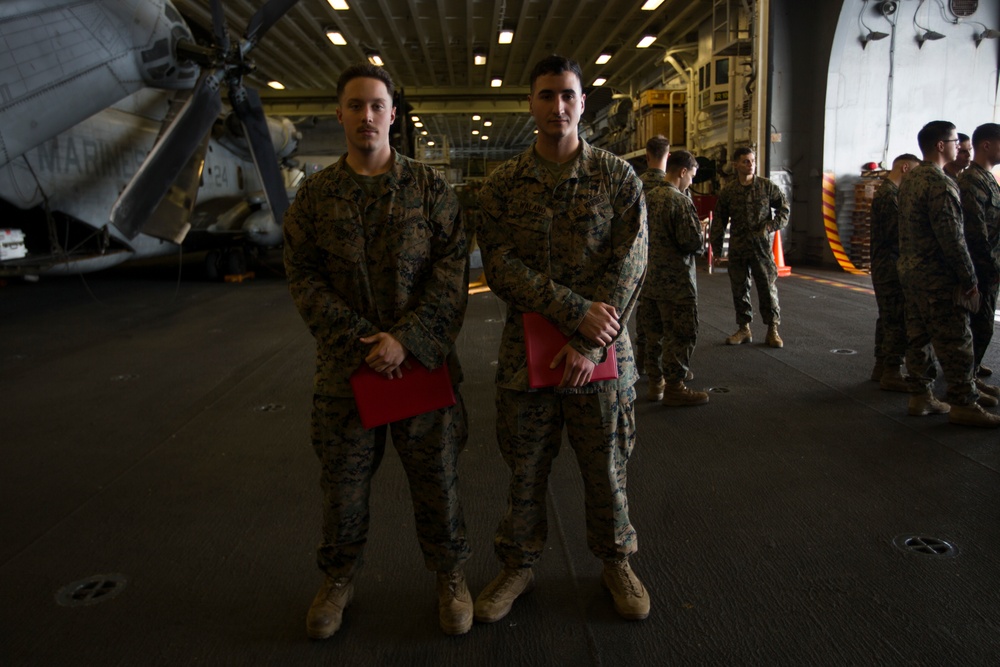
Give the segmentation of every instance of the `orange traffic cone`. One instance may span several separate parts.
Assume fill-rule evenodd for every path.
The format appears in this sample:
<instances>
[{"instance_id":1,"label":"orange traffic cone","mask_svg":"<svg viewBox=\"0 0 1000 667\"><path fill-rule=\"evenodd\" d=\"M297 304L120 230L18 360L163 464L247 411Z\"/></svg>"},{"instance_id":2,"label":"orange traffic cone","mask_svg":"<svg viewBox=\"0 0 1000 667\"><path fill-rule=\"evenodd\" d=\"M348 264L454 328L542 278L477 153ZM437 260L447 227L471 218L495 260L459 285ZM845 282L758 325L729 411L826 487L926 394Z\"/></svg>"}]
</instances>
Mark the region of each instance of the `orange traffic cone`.
<instances>
[{"instance_id":1,"label":"orange traffic cone","mask_svg":"<svg viewBox=\"0 0 1000 667\"><path fill-rule=\"evenodd\" d=\"M780 231L774 233L773 251L774 259L777 269L777 275L780 277L788 277L791 273L791 267L786 265L784 260L783 253Z\"/></svg>"}]
</instances>

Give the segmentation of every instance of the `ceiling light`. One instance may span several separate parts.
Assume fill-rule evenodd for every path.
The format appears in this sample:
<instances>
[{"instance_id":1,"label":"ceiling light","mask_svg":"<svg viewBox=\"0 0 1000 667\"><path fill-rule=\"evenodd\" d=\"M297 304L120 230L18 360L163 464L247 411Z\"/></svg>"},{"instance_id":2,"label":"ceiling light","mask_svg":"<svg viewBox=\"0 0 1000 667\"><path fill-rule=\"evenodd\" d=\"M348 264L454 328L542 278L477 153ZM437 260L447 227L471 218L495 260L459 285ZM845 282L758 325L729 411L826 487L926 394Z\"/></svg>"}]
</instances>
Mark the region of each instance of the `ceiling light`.
<instances>
[{"instance_id":1,"label":"ceiling light","mask_svg":"<svg viewBox=\"0 0 1000 667\"><path fill-rule=\"evenodd\" d=\"M656 41L656 35L644 35L641 40L636 44L637 48L648 48L652 43Z\"/></svg>"},{"instance_id":2,"label":"ceiling light","mask_svg":"<svg viewBox=\"0 0 1000 667\"><path fill-rule=\"evenodd\" d=\"M430 146L434 146L435 144L436 143L432 140L428 140L430 141L427 141L427 145Z\"/></svg>"},{"instance_id":3,"label":"ceiling light","mask_svg":"<svg viewBox=\"0 0 1000 667\"><path fill-rule=\"evenodd\" d=\"M346 0L328 0L329 3L334 10L341 11L345 11L349 9L349 7Z\"/></svg>"},{"instance_id":4,"label":"ceiling light","mask_svg":"<svg viewBox=\"0 0 1000 667\"><path fill-rule=\"evenodd\" d=\"M284 90L285 86L281 82L274 80L267 82L267 85L273 89L278 90Z\"/></svg>"},{"instance_id":5,"label":"ceiling light","mask_svg":"<svg viewBox=\"0 0 1000 667\"><path fill-rule=\"evenodd\" d=\"M475 114L471 117L473 121L477 121L481 120L481 116L479 114Z\"/></svg>"},{"instance_id":6,"label":"ceiling light","mask_svg":"<svg viewBox=\"0 0 1000 667\"><path fill-rule=\"evenodd\" d=\"M481 49L474 49L473 53L474 59L474 65L478 66L482 66L486 64L487 60L487 55L485 50Z\"/></svg>"},{"instance_id":7,"label":"ceiling light","mask_svg":"<svg viewBox=\"0 0 1000 667\"><path fill-rule=\"evenodd\" d=\"M602 86L606 83L607 79L603 77L601 77L596 79L593 83L593 86Z\"/></svg>"},{"instance_id":8,"label":"ceiling light","mask_svg":"<svg viewBox=\"0 0 1000 667\"><path fill-rule=\"evenodd\" d=\"M368 52L367 57L369 63L375 66L380 67L384 66L384 62L381 58L379 52Z\"/></svg>"},{"instance_id":9,"label":"ceiling light","mask_svg":"<svg viewBox=\"0 0 1000 667\"><path fill-rule=\"evenodd\" d=\"M421 122L418 121L414 123L414 127L415 127L419 128L424 126L425 125Z\"/></svg>"},{"instance_id":10,"label":"ceiling light","mask_svg":"<svg viewBox=\"0 0 1000 667\"><path fill-rule=\"evenodd\" d=\"M414 122L419 122L420 120L419 116L415 115L411 115L411 120Z\"/></svg>"},{"instance_id":11,"label":"ceiling light","mask_svg":"<svg viewBox=\"0 0 1000 667\"><path fill-rule=\"evenodd\" d=\"M945 38L945 35L932 30L928 30L917 37L918 44L918 48L922 48L923 43L926 41L932 41L939 40Z\"/></svg>"},{"instance_id":12,"label":"ceiling light","mask_svg":"<svg viewBox=\"0 0 1000 667\"><path fill-rule=\"evenodd\" d=\"M326 31L326 35L331 42L335 45L342 46L347 45L347 42L341 32L330 29Z\"/></svg>"},{"instance_id":13,"label":"ceiling light","mask_svg":"<svg viewBox=\"0 0 1000 667\"><path fill-rule=\"evenodd\" d=\"M594 64L601 65L605 64L611 60L612 54L608 52L602 52L598 57Z\"/></svg>"},{"instance_id":14,"label":"ceiling light","mask_svg":"<svg viewBox=\"0 0 1000 667\"><path fill-rule=\"evenodd\" d=\"M489 127L493 124L491 120L486 120L483 122L483 126L485 127Z\"/></svg>"},{"instance_id":15,"label":"ceiling light","mask_svg":"<svg viewBox=\"0 0 1000 667\"><path fill-rule=\"evenodd\" d=\"M995 39L1000 38L1000 31L992 29L987 29L982 32L976 35L975 40L977 48L984 39Z\"/></svg>"},{"instance_id":16,"label":"ceiling light","mask_svg":"<svg viewBox=\"0 0 1000 667\"><path fill-rule=\"evenodd\" d=\"M498 77L491 79L491 87L498 88L502 86L502 79Z\"/></svg>"},{"instance_id":17,"label":"ceiling light","mask_svg":"<svg viewBox=\"0 0 1000 667\"><path fill-rule=\"evenodd\" d=\"M472 134L475 135L479 135L480 133L480 131L476 129L474 129L473 131L472 129Z\"/></svg>"},{"instance_id":18,"label":"ceiling light","mask_svg":"<svg viewBox=\"0 0 1000 667\"><path fill-rule=\"evenodd\" d=\"M514 36L514 30L500 30L498 37L498 44L511 44L513 40Z\"/></svg>"},{"instance_id":19,"label":"ceiling light","mask_svg":"<svg viewBox=\"0 0 1000 667\"><path fill-rule=\"evenodd\" d=\"M864 49L869 41L877 41L889 37L889 34L882 32L869 30L869 33L861 40Z\"/></svg>"},{"instance_id":20,"label":"ceiling light","mask_svg":"<svg viewBox=\"0 0 1000 667\"><path fill-rule=\"evenodd\" d=\"M486 140L487 140L490 138L486 135L482 135L480 138L485 141Z\"/></svg>"},{"instance_id":21,"label":"ceiling light","mask_svg":"<svg viewBox=\"0 0 1000 667\"><path fill-rule=\"evenodd\" d=\"M428 135L428 131L426 130L421 130L420 134L423 136L427 136Z\"/></svg>"},{"instance_id":22,"label":"ceiling light","mask_svg":"<svg viewBox=\"0 0 1000 667\"><path fill-rule=\"evenodd\" d=\"M641 10L652 11L658 8L662 4L663 0L646 0L646 2L642 5Z\"/></svg>"}]
</instances>

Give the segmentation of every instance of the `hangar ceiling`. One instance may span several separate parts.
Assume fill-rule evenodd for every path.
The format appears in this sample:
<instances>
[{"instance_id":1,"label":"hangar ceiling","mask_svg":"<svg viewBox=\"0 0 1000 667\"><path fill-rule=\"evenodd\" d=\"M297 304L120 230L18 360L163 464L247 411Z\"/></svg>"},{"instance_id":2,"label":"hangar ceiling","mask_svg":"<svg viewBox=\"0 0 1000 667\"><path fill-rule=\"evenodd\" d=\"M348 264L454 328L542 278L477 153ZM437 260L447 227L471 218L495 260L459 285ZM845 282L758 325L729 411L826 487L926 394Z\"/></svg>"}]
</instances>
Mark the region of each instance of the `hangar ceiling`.
<instances>
[{"instance_id":1,"label":"hangar ceiling","mask_svg":"<svg viewBox=\"0 0 1000 667\"><path fill-rule=\"evenodd\" d=\"M581 62L588 103L584 121L610 102L613 92L636 93L692 64L697 54L697 25L712 17L713 5L735 0L665 0L653 11L642 10L643 0L346 0L347 10L335 10L329 0L300 0L250 54L258 68L252 78L270 112L296 117L334 114L336 81L342 70L377 53L431 136L446 136L455 158L476 154L498 159L523 149L532 140L533 128L526 103L531 65L549 53L560 53ZM261 3L256 0L223 0L229 29L240 33ZM212 25L208 0L173 0L176 7L194 24ZM511 44L498 44L500 30L514 30ZM339 31L346 45L333 45L326 32ZM646 34L657 37L648 49L635 46ZM276 92L265 85L270 80L280 81L286 89ZM594 64L601 53L613 55L605 65ZM608 80L604 87L591 85L599 76ZM475 55L485 55L486 65L475 65ZM501 78L502 87L491 87L492 78Z\"/></svg>"}]
</instances>

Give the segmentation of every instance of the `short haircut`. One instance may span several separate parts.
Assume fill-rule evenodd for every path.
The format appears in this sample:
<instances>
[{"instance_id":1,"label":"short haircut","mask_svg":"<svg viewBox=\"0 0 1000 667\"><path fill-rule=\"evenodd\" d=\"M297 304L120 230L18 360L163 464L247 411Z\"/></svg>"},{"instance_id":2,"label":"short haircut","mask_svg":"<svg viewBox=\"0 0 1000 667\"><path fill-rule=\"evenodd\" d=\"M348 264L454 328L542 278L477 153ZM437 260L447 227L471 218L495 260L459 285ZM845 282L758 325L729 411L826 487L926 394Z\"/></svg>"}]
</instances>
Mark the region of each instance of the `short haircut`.
<instances>
[{"instance_id":1,"label":"short haircut","mask_svg":"<svg viewBox=\"0 0 1000 667\"><path fill-rule=\"evenodd\" d=\"M952 131L956 130L956 126L951 122L942 120L936 120L928 123L920 130L917 136L919 146L921 150L925 155L930 152L936 150L935 147L938 142L948 140Z\"/></svg>"},{"instance_id":2,"label":"short haircut","mask_svg":"<svg viewBox=\"0 0 1000 667\"><path fill-rule=\"evenodd\" d=\"M666 167L667 171L679 171L682 169L695 169L699 166L694 155L688 151L684 150L679 150L671 153L668 157Z\"/></svg>"},{"instance_id":3,"label":"short haircut","mask_svg":"<svg viewBox=\"0 0 1000 667\"><path fill-rule=\"evenodd\" d=\"M553 54L544 58L534 65L530 75L530 89L533 94L536 79L540 76L547 75L557 75L566 72L571 72L576 75L582 89L582 71L579 64L574 60Z\"/></svg>"},{"instance_id":4,"label":"short haircut","mask_svg":"<svg viewBox=\"0 0 1000 667\"><path fill-rule=\"evenodd\" d=\"M901 162L922 162L921 158L920 158L913 154L909 153L905 153L896 157L892 162L893 166Z\"/></svg>"},{"instance_id":5,"label":"short haircut","mask_svg":"<svg viewBox=\"0 0 1000 667\"><path fill-rule=\"evenodd\" d=\"M337 87L338 104L340 102L344 89L349 82L357 78L372 78L382 81L386 87L390 101L392 101L394 93L394 84L390 75L384 68L373 65L369 63L359 63L348 67L342 72L338 80Z\"/></svg>"},{"instance_id":6,"label":"short haircut","mask_svg":"<svg viewBox=\"0 0 1000 667\"><path fill-rule=\"evenodd\" d=\"M969 135L959 132L958 135L957 134L960 143L970 141L970 139Z\"/></svg>"},{"instance_id":7,"label":"short haircut","mask_svg":"<svg viewBox=\"0 0 1000 667\"><path fill-rule=\"evenodd\" d=\"M746 146L737 148L734 152L733 157L733 162L739 161L742 156L746 155L756 155L753 149Z\"/></svg>"},{"instance_id":8,"label":"short haircut","mask_svg":"<svg viewBox=\"0 0 1000 667\"><path fill-rule=\"evenodd\" d=\"M987 123L977 127L974 131L972 137L972 142L974 146L978 146L981 142L988 141L996 141L1000 140L1000 124L992 123Z\"/></svg>"},{"instance_id":9,"label":"short haircut","mask_svg":"<svg viewBox=\"0 0 1000 667\"><path fill-rule=\"evenodd\" d=\"M646 152L656 160L661 160L670 150L670 144L668 139L662 135L656 135L648 140L645 147Z\"/></svg>"}]
</instances>

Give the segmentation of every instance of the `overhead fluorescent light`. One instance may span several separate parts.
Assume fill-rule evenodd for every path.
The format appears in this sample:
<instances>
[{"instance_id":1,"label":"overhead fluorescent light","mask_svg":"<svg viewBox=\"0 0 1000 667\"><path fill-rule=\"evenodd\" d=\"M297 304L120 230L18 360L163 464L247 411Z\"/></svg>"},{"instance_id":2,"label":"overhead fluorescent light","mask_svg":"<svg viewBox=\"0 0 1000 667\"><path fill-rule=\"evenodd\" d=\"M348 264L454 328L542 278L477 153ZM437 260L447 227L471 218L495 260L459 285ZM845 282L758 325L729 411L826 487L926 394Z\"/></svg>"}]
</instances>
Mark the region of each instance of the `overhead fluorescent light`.
<instances>
[{"instance_id":1,"label":"overhead fluorescent light","mask_svg":"<svg viewBox=\"0 0 1000 667\"><path fill-rule=\"evenodd\" d=\"M491 120L486 120L483 122L483 126L486 127L491 127L493 123L492 122Z\"/></svg>"},{"instance_id":2,"label":"overhead fluorescent light","mask_svg":"<svg viewBox=\"0 0 1000 667\"><path fill-rule=\"evenodd\" d=\"M497 77L498 78L493 78L491 81L491 87L497 88L502 86L502 79Z\"/></svg>"},{"instance_id":3,"label":"overhead fluorescent light","mask_svg":"<svg viewBox=\"0 0 1000 667\"><path fill-rule=\"evenodd\" d=\"M664 0L646 0L646 2L642 5L641 10L652 11L656 9L661 5Z\"/></svg>"},{"instance_id":4,"label":"overhead fluorescent light","mask_svg":"<svg viewBox=\"0 0 1000 667\"><path fill-rule=\"evenodd\" d=\"M380 67L384 66L384 62L380 56L377 52L370 52L367 57L369 63L375 66Z\"/></svg>"},{"instance_id":5,"label":"overhead fluorescent light","mask_svg":"<svg viewBox=\"0 0 1000 667\"><path fill-rule=\"evenodd\" d=\"M471 117L473 121L477 121L481 120L481 116L479 114L475 114Z\"/></svg>"},{"instance_id":6,"label":"overhead fluorescent light","mask_svg":"<svg viewBox=\"0 0 1000 667\"><path fill-rule=\"evenodd\" d=\"M594 80L593 85L595 86L602 86L607 82L606 78L601 77Z\"/></svg>"},{"instance_id":7,"label":"overhead fluorescent light","mask_svg":"<svg viewBox=\"0 0 1000 667\"><path fill-rule=\"evenodd\" d=\"M331 7L335 10L339 11L343 11L350 10L346 0L328 0Z\"/></svg>"},{"instance_id":8,"label":"overhead fluorescent light","mask_svg":"<svg viewBox=\"0 0 1000 667\"><path fill-rule=\"evenodd\" d=\"M420 117L416 115L411 115L411 120L414 122L418 122L420 121Z\"/></svg>"},{"instance_id":9,"label":"overhead fluorescent light","mask_svg":"<svg viewBox=\"0 0 1000 667\"><path fill-rule=\"evenodd\" d=\"M652 43L656 41L656 35L644 35L641 40L636 44L637 48L648 48Z\"/></svg>"},{"instance_id":10,"label":"overhead fluorescent light","mask_svg":"<svg viewBox=\"0 0 1000 667\"><path fill-rule=\"evenodd\" d=\"M347 45L347 42L343 35L339 31L331 30L327 30L326 35L331 42L335 45L342 46Z\"/></svg>"},{"instance_id":11,"label":"overhead fluorescent light","mask_svg":"<svg viewBox=\"0 0 1000 667\"><path fill-rule=\"evenodd\" d=\"M472 130L472 134L475 135L479 135L480 133L481 132L477 129L473 129L475 130Z\"/></svg>"},{"instance_id":12,"label":"overhead fluorescent light","mask_svg":"<svg viewBox=\"0 0 1000 667\"><path fill-rule=\"evenodd\" d=\"M474 65L479 66L484 66L487 62L487 55L485 50L481 49L476 49L473 51L474 61Z\"/></svg>"},{"instance_id":13,"label":"overhead fluorescent light","mask_svg":"<svg viewBox=\"0 0 1000 667\"><path fill-rule=\"evenodd\" d=\"M424 126L425 125L421 122L418 121L414 123L414 127L420 128Z\"/></svg>"},{"instance_id":14,"label":"overhead fluorescent light","mask_svg":"<svg viewBox=\"0 0 1000 667\"><path fill-rule=\"evenodd\" d=\"M599 55L594 64L601 65L605 64L610 61L612 57L611 53L604 52Z\"/></svg>"},{"instance_id":15,"label":"overhead fluorescent light","mask_svg":"<svg viewBox=\"0 0 1000 667\"><path fill-rule=\"evenodd\" d=\"M278 90L284 90L285 86L281 82L274 80L267 82L267 85L273 89Z\"/></svg>"},{"instance_id":16,"label":"overhead fluorescent light","mask_svg":"<svg viewBox=\"0 0 1000 667\"><path fill-rule=\"evenodd\" d=\"M498 37L498 44L508 44L512 43L514 36L514 30L500 30Z\"/></svg>"},{"instance_id":17,"label":"overhead fluorescent light","mask_svg":"<svg viewBox=\"0 0 1000 667\"><path fill-rule=\"evenodd\" d=\"M434 146L435 144L436 143L432 140L428 140L430 141L427 141L427 145L430 146Z\"/></svg>"},{"instance_id":18,"label":"overhead fluorescent light","mask_svg":"<svg viewBox=\"0 0 1000 667\"><path fill-rule=\"evenodd\" d=\"M480 138L485 141L486 140L487 140L490 138L486 135L482 135Z\"/></svg>"}]
</instances>

